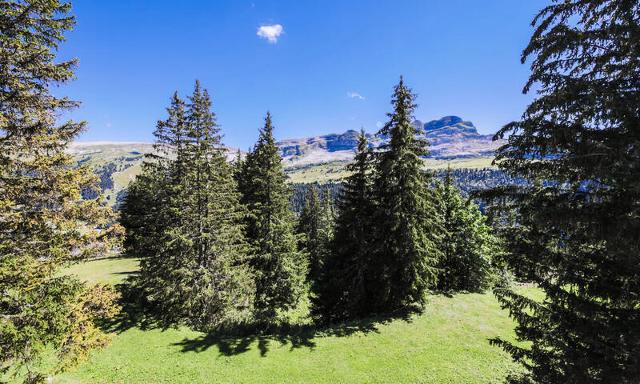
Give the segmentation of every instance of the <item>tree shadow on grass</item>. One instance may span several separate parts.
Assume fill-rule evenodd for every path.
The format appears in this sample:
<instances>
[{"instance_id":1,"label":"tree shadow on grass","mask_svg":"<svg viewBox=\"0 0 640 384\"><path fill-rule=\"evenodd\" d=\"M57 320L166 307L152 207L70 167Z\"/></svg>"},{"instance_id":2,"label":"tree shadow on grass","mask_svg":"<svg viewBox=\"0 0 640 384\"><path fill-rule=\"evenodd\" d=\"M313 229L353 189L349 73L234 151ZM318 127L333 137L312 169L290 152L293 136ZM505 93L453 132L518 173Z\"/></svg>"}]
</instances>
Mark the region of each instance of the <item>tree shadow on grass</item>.
<instances>
[{"instance_id":1,"label":"tree shadow on grass","mask_svg":"<svg viewBox=\"0 0 640 384\"><path fill-rule=\"evenodd\" d=\"M98 324L103 331L110 333L122 333L132 328L136 327L142 330L157 329L168 329L169 327L161 321L159 317L142 297L137 289L131 285L127 280L123 283L117 284L116 288L120 294L120 299L117 301L121 308L120 312L114 317L110 319L103 319Z\"/></svg>"},{"instance_id":2,"label":"tree shadow on grass","mask_svg":"<svg viewBox=\"0 0 640 384\"><path fill-rule=\"evenodd\" d=\"M225 356L238 355L249 351L252 345L256 344L261 356L266 356L272 343L277 343L281 346L290 345L289 351L302 348L306 348L313 351L316 346L315 339L319 337L344 337L359 333L364 335L379 332L379 326L398 319L407 322L412 322L412 316L416 311L412 309L397 313L370 317L366 319L356 320L335 324L321 326L314 324L285 324L270 327L265 330L258 330L254 327L246 326L240 330L235 328L205 334L195 338L188 338L173 344L181 347L181 351L185 353L192 352L198 353L206 351L213 346L217 347L220 355Z\"/></svg>"},{"instance_id":3,"label":"tree shadow on grass","mask_svg":"<svg viewBox=\"0 0 640 384\"><path fill-rule=\"evenodd\" d=\"M206 351L213 346L217 347L220 355L227 356L238 355L249 351L254 343L256 343L261 356L266 356L272 343L277 343L283 346L290 344L290 350L302 348L313 350L316 345L314 340L316 333L313 325L301 325L297 326L287 326L286 329L273 329L269 331L252 331L248 328L239 333L235 329L222 330L202 335L195 338L186 338L172 345L181 347L181 352L191 352L198 353Z\"/></svg>"},{"instance_id":4,"label":"tree shadow on grass","mask_svg":"<svg viewBox=\"0 0 640 384\"><path fill-rule=\"evenodd\" d=\"M261 356L265 357L273 343L283 346L290 345L290 351L301 348L305 348L313 351L316 346L315 339L319 337L345 337L358 333L365 335L371 333L378 333L380 326L396 320L412 322L412 315L419 312L419 308L408 308L393 313L373 316L364 319L347 321L341 323L324 325L309 323L282 323L275 325L242 324L228 327L204 334L194 338L186 338L181 341L171 344L180 347L183 353L197 353L204 352L215 346L221 356L230 356L242 354L251 350L252 345L256 344ZM117 285L121 293L120 305L122 309L117 317L110 320L104 320L100 325L104 331L114 333L120 333L135 327L143 330L158 329L166 330L177 325L165 323L128 283Z\"/></svg>"}]
</instances>

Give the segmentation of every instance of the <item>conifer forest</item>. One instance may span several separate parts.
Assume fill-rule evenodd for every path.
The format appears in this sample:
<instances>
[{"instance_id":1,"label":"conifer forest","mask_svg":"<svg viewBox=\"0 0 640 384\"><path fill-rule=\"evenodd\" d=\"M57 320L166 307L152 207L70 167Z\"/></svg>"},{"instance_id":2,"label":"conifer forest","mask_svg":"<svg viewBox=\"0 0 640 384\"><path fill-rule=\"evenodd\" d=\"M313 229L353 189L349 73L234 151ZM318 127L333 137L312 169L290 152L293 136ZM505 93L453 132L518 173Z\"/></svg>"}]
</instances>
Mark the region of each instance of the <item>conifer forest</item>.
<instances>
[{"instance_id":1,"label":"conifer forest","mask_svg":"<svg viewBox=\"0 0 640 384\"><path fill-rule=\"evenodd\" d=\"M460 6L483 10L488 22L474 19L422 36L453 5L435 2L287 2L104 2L53 0L0 0L0 383L385 383L640 384L640 0L536 0L529 3L457 1ZM425 123L417 117L435 113L449 103L478 116L479 127L454 115ZM502 79L475 100L483 107L469 107L464 94L489 79ZM333 86L352 88L336 102L326 99ZM490 132L482 129L493 117L502 123ZM467 89L458 88L455 77L464 77ZM496 23L519 29L507 34ZM464 38L480 40L485 51ZM113 61L96 64L104 54Z\"/></svg>"}]
</instances>

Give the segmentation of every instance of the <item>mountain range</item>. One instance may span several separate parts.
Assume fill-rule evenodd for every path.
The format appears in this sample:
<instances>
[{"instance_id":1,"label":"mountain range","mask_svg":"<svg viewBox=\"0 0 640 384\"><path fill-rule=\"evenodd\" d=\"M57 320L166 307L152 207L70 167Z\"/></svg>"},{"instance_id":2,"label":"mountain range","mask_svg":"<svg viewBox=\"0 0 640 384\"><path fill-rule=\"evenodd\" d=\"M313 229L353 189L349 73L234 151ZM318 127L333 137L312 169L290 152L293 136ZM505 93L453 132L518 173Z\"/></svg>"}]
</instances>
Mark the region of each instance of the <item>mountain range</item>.
<instances>
[{"instance_id":1,"label":"mountain range","mask_svg":"<svg viewBox=\"0 0 640 384\"><path fill-rule=\"evenodd\" d=\"M352 160L356 149L358 132L353 129L340 134L332 134L294 139L285 139L278 142L285 169L297 182L315 181L338 178L343 175L344 164ZM413 123L420 132L420 136L430 141L430 155L426 161L428 165L444 162L454 164L465 163L464 168L483 167L489 164L494 152L503 142L502 140L492 141L492 135L480 135L473 123L456 116L448 116L425 123L417 120ZM69 149L80 165L87 165L93 168L99 176L102 189L108 200L115 204L120 195L139 172L144 155L153 151L153 145L149 143L119 142L74 142ZM367 134L371 147L376 148L388 141L386 138L371 134ZM228 152L229 158L233 158L238 151L230 148Z\"/></svg>"},{"instance_id":2,"label":"mountain range","mask_svg":"<svg viewBox=\"0 0 640 384\"><path fill-rule=\"evenodd\" d=\"M424 123L417 119L413 124L422 132L420 136L430 141L430 158L444 159L474 158L492 156L496 149L503 144L503 140L492 141L493 135L480 135L473 123L456 116L446 116L438 120L434 120ZM352 159L357 145L358 132L353 129L340 134L332 134L296 139L286 139L278 142L285 167L326 163L336 161L348 161ZM371 146L375 148L387 142L386 138L371 134L367 134Z\"/></svg>"}]
</instances>

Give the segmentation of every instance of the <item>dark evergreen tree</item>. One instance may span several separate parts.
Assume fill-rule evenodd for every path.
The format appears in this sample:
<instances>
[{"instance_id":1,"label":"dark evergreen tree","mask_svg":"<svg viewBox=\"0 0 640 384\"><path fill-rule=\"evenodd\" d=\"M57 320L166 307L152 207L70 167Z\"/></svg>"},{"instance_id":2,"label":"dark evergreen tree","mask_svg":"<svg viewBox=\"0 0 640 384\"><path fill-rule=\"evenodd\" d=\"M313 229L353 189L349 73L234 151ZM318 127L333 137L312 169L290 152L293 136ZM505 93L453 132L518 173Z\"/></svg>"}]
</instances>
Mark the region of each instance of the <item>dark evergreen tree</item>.
<instances>
[{"instance_id":1,"label":"dark evergreen tree","mask_svg":"<svg viewBox=\"0 0 640 384\"><path fill-rule=\"evenodd\" d=\"M332 241L334 236L334 230L336 217L335 202L332 191L330 187L322 187L321 214L320 239L319 243L323 246L319 253L323 255L320 259L322 260L326 259L326 255L329 251L329 245ZM322 266L321 264L319 270L321 270Z\"/></svg>"},{"instance_id":2,"label":"dark evergreen tree","mask_svg":"<svg viewBox=\"0 0 640 384\"><path fill-rule=\"evenodd\" d=\"M303 209L298 220L297 232L300 236L300 248L306 252L309 261L308 266L308 277L309 281L316 280L319 272L320 258L320 251L323 245L320 243L321 209L321 203L317 184L311 184L306 191Z\"/></svg>"},{"instance_id":3,"label":"dark evergreen tree","mask_svg":"<svg viewBox=\"0 0 640 384\"><path fill-rule=\"evenodd\" d=\"M240 150L238 149L232 162L233 174L237 184L238 182L239 184L242 171L242 170L244 166L244 156Z\"/></svg>"},{"instance_id":4,"label":"dark evergreen tree","mask_svg":"<svg viewBox=\"0 0 640 384\"><path fill-rule=\"evenodd\" d=\"M111 250L110 235L114 233L112 210L101 205L97 192L93 198L82 199L82 191L97 190L97 177L86 167L76 168L72 156L67 153L68 146L85 128L85 122L59 121L61 114L77 107L78 103L49 90L73 79L76 60L56 61L56 54L66 32L74 26L74 19L70 14L70 3L61 1L0 0L0 381L23 379L29 383L45 381L47 367L37 363L45 350L60 360L52 370L63 368L81 359L90 348L104 344L109 338L94 324L97 318L115 314L114 292L103 286L89 287L74 278L60 275L61 267L86 258L104 254Z\"/></svg>"},{"instance_id":5,"label":"dark evergreen tree","mask_svg":"<svg viewBox=\"0 0 640 384\"><path fill-rule=\"evenodd\" d=\"M144 297L157 312L165 326L184 323L205 331L233 323L248 321L252 311L254 284L247 262L247 245L244 240L242 222L245 213L241 206L231 166L226 160L226 152L221 143L220 132L211 109L209 94L197 83L187 106L177 97L173 98L168 120L159 122L156 131L158 154L151 156L143 169L143 173L133 185L124 206L123 222L127 228L127 253L141 252L141 272L134 279L134 284L140 287Z\"/></svg>"},{"instance_id":6,"label":"dark evergreen tree","mask_svg":"<svg viewBox=\"0 0 640 384\"><path fill-rule=\"evenodd\" d=\"M438 259L437 235L440 231L438 215L434 205L433 194L429 187L431 175L424 170L423 157L428 154L428 142L419 137L420 132L413 124L414 96L401 78L399 84L395 87L392 102L394 111L388 114L389 120L378 134L389 137L389 143L381 147L376 156L373 195L376 205L375 219L376 241L373 245L374 255L371 265L373 269L372 273L380 279L376 287L376 302L371 308L386 311L424 302L426 290L435 285L437 276L436 264Z\"/></svg>"},{"instance_id":7,"label":"dark evergreen tree","mask_svg":"<svg viewBox=\"0 0 640 384\"><path fill-rule=\"evenodd\" d=\"M158 121L154 132L155 140L153 153L145 154L141 172L129 186L122 207L120 220L125 229L124 256L139 258L141 272L133 277L133 283L145 300L144 306L153 306L155 314L165 326L183 321L187 316L184 310L176 310L185 300L180 290L173 294L174 285L168 283L176 272L176 265L185 264L179 258L187 256L177 249L169 249L168 244L173 243L173 236L177 234L178 223L182 219L180 201L185 197L185 179L184 149L187 131L186 104L175 92L167 111L168 119Z\"/></svg>"},{"instance_id":8,"label":"dark evergreen tree","mask_svg":"<svg viewBox=\"0 0 640 384\"><path fill-rule=\"evenodd\" d=\"M251 274L246 263L247 249L242 227L242 220L245 214L239 202L240 196L233 174L232 166L227 162L226 149L222 144L220 130L211 111L211 101L207 90L202 91L197 81L194 92L190 99L189 108L186 115L187 131L183 162L177 153L178 165L184 162L186 198L180 201L184 219L181 223L181 235L175 239L179 243L187 233L186 245L190 247L193 271L188 272L179 288L185 290L188 299L186 303L192 323L205 329L229 319L235 322L248 320L252 306L254 288Z\"/></svg>"},{"instance_id":9,"label":"dark evergreen tree","mask_svg":"<svg viewBox=\"0 0 640 384\"><path fill-rule=\"evenodd\" d=\"M307 253L309 262L308 279L312 286L316 283L320 275L323 263L329 251L329 246L333 233L333 212L331 198L326 190L322 200L319 195L319 188L316 184L312 184L307 190L304 207L299 218L297 231L301 238L301 248Z\"/></svg>"},{"instance_id":10,"label":"dark evergreen tree","mask_svg":"<svg viewBox=\"0 0 640 384\"><path fill-rule=\"evenodd\" d=\"M442 228L440 244L441 255L438 265L439 272L437 288L443 291L482 291L490 286L492 278L492 263L493 255L497 252L498 242L491 232L491 228L486 224L486 219L479 210L478 206L469 199L464 199L461 195L453 180L450 167L443 182L438 183L437 192L438 206L442 220Z\"/></svg>"},{"instance_id":11,"label":"dark evergreen tree","mask_svg":"<svg viewBox=\"0 0 640 384\"><path fill-rule=\"evenodd\" d=\"M335 216L336 212L336 202L342 188L342 181L330 181L325 183L302 183L304 184L296 183L290 183L292 191L292 195L290 199L290 205L292 210L299 216L303 211L306 201L306 196L309 188L316 186L318 190L328 194L331 204L331 208Z\"/></svg>"},{"instance_id":12,"label":"dark evergreen tree","mask_svg":"<svg viewBox=\"0 0 640 384\"><path fill-rule=\"evenodd\" d=\"M370 268L371 259L372 229L374 225L372 218L374 207L372 202L371 153L364 131L361 131L358 140L358 146L354 161L346 169L352 174L347 177L337 200L337 214L333 239L330 245L330 249L323 263L312 301L312 313L318 320L330 322L363 316L369 312L377 299L373 294L379 277L373 274Z\"/></svg>"},{"instance_id":13,"label":"dark evergreen tree","mask_svg":"<svg viewBox=\"0 0 640 384\"><path fill-rule=\"evenodd\" d=\"M186 134L185 103L176 92L172 97L170 107L166 109L169 117L165 120L158 121L154 132L155 140L153 153L145 154L141 172L128 188L121 215L121 221L126 228L125 253L132 257L139 257L144 265L148 257L158 253L157 247L165 243L155 236L160 235L177 218L168 216L171 211L169 198L180 194L183 172L176 172L176 165L178 161L173 155L184 156L183 150L175 150L184 144L184 135Z\"/></svg>"},{"instance_id":14,"label":"dark evergreen tree","mask_svg":"<svg viewBox=\"0 0 640 384\"><path fill-rule=\"evenodd\" d=\"M523 62L531 58L532 73L524 92L535 86L539 95L527 108L522 119L505 126L496 136L508 138L508 143L499 149L496 161L503 170L528 181L527 185L498 191L500 199L518 207L516 235L510 238L510 254L519 255L517 261L520 272L544 291L544 299L536 301L510 290L498 290L497 297L518 323L516 334L526 345L494 340L527 368L523 381L542 383L640 383L640 217L639 213L640 187L640 2L624 0L584 0L580 1L557 1L542 10L534 20L535 32L523 54Z\"/></svg>"},{"instance_id":15,"label":"dark evergreen tree","mask_svg":"<svg viewBox=\"0 0 640 384\"><path fill-rule=\"evenodd\" d=\"M286 183L286 178L273 134L271 115L267 113L264 126L261 130L258 141L243 163L241 173L237 176L242 197L242 203L247 207L249 212L246 222L246 236L251 246L251 265L255 274L256 286L255 312L258 322L268 322L275 319L279 310L288 310L296 305L303 291L307 265L303 254L297 250L297 237L295 233L295 218L289 206L290 189Z\"/></svg>"}]
</instances>

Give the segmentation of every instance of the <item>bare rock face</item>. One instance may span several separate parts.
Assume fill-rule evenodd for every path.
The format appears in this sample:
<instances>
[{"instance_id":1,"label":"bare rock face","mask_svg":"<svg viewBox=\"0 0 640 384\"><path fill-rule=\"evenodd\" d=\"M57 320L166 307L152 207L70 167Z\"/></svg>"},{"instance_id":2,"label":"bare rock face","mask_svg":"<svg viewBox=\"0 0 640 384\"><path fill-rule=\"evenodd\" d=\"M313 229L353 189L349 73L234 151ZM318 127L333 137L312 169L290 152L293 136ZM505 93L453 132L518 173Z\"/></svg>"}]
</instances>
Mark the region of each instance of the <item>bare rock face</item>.
<instances>
[{"instance_id":1,"label":"bare rock face","mask_svg":"<svg viewBox=\"0 0 640 384\"><path fill-rule=\"evenodd\" d=\"M456 116L446 116L438 120L433 120L423 125L426 132L430 131L443 128L444 127L448 127L455 126L459 124L463 123L463 121L460 117ZM468 122L472 127L474 127L472 123Z\"/></svg>"}]
</instances>

